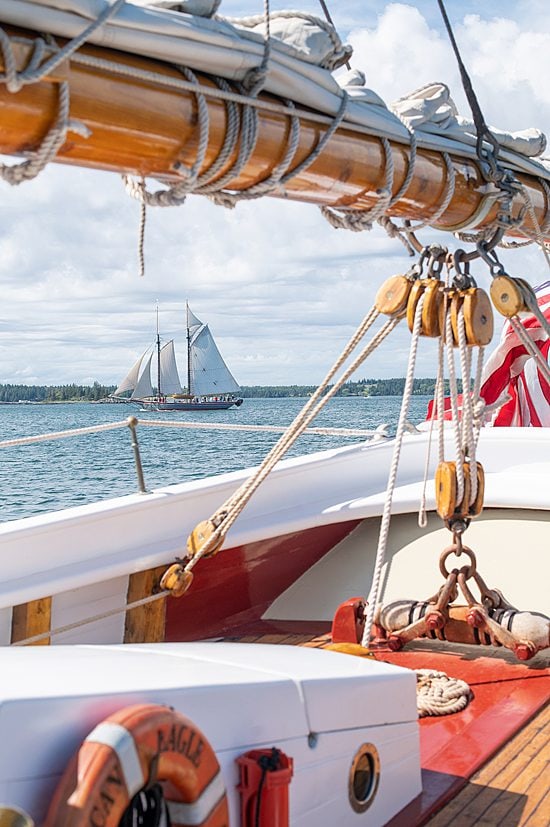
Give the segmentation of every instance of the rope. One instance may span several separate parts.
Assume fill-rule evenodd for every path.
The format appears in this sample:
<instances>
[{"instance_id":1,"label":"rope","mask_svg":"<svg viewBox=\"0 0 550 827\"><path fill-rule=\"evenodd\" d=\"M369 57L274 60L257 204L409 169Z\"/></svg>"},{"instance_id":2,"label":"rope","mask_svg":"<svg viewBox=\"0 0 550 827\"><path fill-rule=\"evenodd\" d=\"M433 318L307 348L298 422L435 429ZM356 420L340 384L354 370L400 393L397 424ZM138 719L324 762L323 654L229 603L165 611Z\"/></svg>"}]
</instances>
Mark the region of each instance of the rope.
<instances>
[{"instance_id":1,"label":"rope","mask_svg":"<svg viewBox=\"0 0 550 827\"><path fill-rule=\"evenodd\" d=\"M471 697L471 691L469 685L463 680L449 677L443 672L427 669L417 669L416 673L417 679L417 708L419 717L434 716L441 716L461 711L466 707Z\"/></svg>"},{"instance_id":2,"label":"rope","mask_svg":"<svg viewBox=\"0 0 550 827\"><path fill-rule=\"evenodd\" d=\"M453 334L450 309L447 312L445 327L447 356L449 375L450 402L451 406L453 432L455 448L455 457L457 480L457 502L462 502L464 494L464 480L462 438L458 408L458 391L455 368L453 344Z\"/></svg>"},{"instance_id":3,"label":"rope","mask_svg":"<svg viewBox=\"0 0 550 827\"><path fill-rule=\"evenodd\" d=\"M282 427L263 425L248 425L217 423L201 423L174 421L162 421L137 419L137 424L146 427L167 427L189 429L224 430L284 433L286 429ZM0 441L0 448L13 447L54 440L128 427L127 420L115 423L111 423L25 437L16 438ZM386 425L373 430L345 428L305 428L304 433L319 435L350 437L362 436L377 438L385 437Z\"/></svg>"},{"instance_id":4,"label":"rope","mask_svg":"<svg viewBox=\"0 0 550 827\"><path fill-rule=\"evenodd\" d=\"M469 506L476 501L478 487L476 457L477 436L474 426L474 402L471 391L471 349L467 345L463 307L458 311L458 335L463 394L462 415L460 425L463 456L467 456L470 467L470 487Z\"/></svg>"},{"instance_id":5,"label":"rope","mask_svg":"<svg viewBox=\"0 0 550 827\"><path fill-rule=\"evenodd\" d=\"M336 229L347 229L356 232L372 229L373 223L383 216L390 205L392 198L391 194L393 186L394 168L391 146L389 141L385 138L380 138L385 156L385 186L374 193L379 198L377 203L371 210L360 210L349 208L339 208L323 206L319 209L324 218Z\"/></svg>"},{"instance_id":6,"label":"rope","mask_svg":"<svg viewBox=\"0 0 550 827\"><path fill-rule=\"evenodd\" d=\"M164 598L170 595L170 591L164 590L157 593L132 602L124 606L109 610L93 616L40 633L20 640L12 643L11 646L22 646L34 644L58 635L81 627L88 624L112 617L138 607L143 606Z\"/></svg>"},{"instance_id":7,"label":"rope","mask_svg":"<svg viewBox=\"0 0 550 827\"><path fill-rule=\"evenodd\" d=\"M87 434L91 434L125 427L129 424L125 421L123 422L111 423L49 433L25 437L16 438L0 441L0 448L18 446L60 439Z\"/></svg>"},{"instance_id":8,"label":"rope","mask_svg":"<svg viewBox=\"0 0 550 827\"><path fill-rule=\"evenodd\" d=\"M548 268L550 269L550 253L547 245L544 240L544 233L550 229L550 210L547 209L546 218L541 228L538 222L533 203L528 191L523 184L520 184L520 196L523 200L526 207L526 211L529 215L534 228L532 232L521 226L521 232L530 239L527 244L536 242L542 251L545 257ZM545 182L541 178L541 183L545 193L547 208L550 201L550 190ZM501 246L508 246L501 242Z\"/></svg>"},{"instance_id":9,"label":"rope","mask_svg":"<svg viewBox=\"0 0 550 827\"><path fill-rule=\"evenodd\" d=\"M111 6L106 7L99 17L83 30L80 35L68 42L61 48L57 48L49 59L41 62L46 52L46 42L41 38L34 39L32 56L23 72L18 73L11 38L0 28L0 50L2 54L5 70L0 76L0 82L5 82L8 92L16 94L26 85L39 82L65 61L99 28L121 8L125 0L116 0ZM58 114L55 122L42 141L37 151L28 159L18 164L10 165L0 164L0 177L9 184L13 186L35 178L57 154L64 143L69 129L87 137L90 131L83 125L69 120L70 96L70 87L67 81L59 83L58 94Z\"/></svg>"},{"instance_id":10,"label":"rope","mask_svg":"<svg viewBox=\"0 0 550 827\"><path fill-rule=\"evenodd\" d=\"M289 101L286 106L255 98L267 75L270 51L269 20L289 16L289 12L269 13L269 2L265 0L263 17L232 21L244 25L254 25L263 20L266 27L264 55L260 66L253 70L254 82L251 88L242 85L242 93L232 92L227 82L220 78L213 78L218 88L203 86L188 68L180 67L187 81L76 52L92 33L118 11L124 0L117 0L76 38L54 53L45 63L41 62L46 47L41 38L33 41L33 53L24 72L17 74L10 39L0 30L0 47L4 53L6 72L0 78L15 92L24 84L38 81L66 60L120 74L190 91L197 97L199 112L206 107L201 96L222 99L226 104L228 116L227 132L222 149L209 169L199 175L203 153L201 145L195 163L190 170L182 165L178 170L183 179L168 189L153 193L148 193L124 177L125 184L131 195L144 203L157 206L177 206L183 204L188 193L209 194L216 203L232 208L238 200L261 197L273 191L304 170L315 161L344 117L347 106L346 92L336 118L297 108ZM257 132L256 109L286 114L292 118L289 143L283 160L267 179L237 193L223 193L223 186L238 174L249 158L255 146ZM416 139L413 131L401 116L397 115L408 131L410 151L407 174L398 192L391 198L391 188L385 187L377 193L379 200L372 210L343 210L339 224L333 214L330 219L333 225L357 231L371 228L375 220L381 224L391 238L398 238L412 255L412 248L406 237L406 230L393 224L384 212L405 194L412 180L416 157ZM25 174L10 172L15 167L6 167L6 180L16 177L15 184L33 177L56 155L65 138L67 129L89 135L85 125L69 122L68 118L60 120L49 139L53 146L41 148L42 161L32 161L33 169L27 169ZM313 152L294 170L288 172L298 141L300 116L329 126L330 133L321 139ZM430 219L415 226L414 230L435 223L446 210L454 193L454 169L449 156L444 152L447 175L444 200ZM349 55L334 31L323 21L310 15L291 13L322 25L333 39L333 45L342 51L333 58L330 69L343 64ZM237 102L244 106L238 159L234 166L224 174L222 181L215 180L239 138L239 116L234 106ZM199 113L200 145L207 142L208 115ZM360 134L376 134L374 130L347 122L346 127ZM536 217L532 203L527 205L536 227ZM140 245L140 273L144 269L142 249ZM142 209L140 235L144 232L144 218ZM544 227L550 224L550 210L545 218ZM535 234L541 241L542 233L539 227ZM394 140L405 143L399 136L393 136Z\"/></svg>"},{"instance_id":11,"label":"rope","mask_svg":"<svg viewBox=\"0 0 550 827\"><path fill-rule=\"evenodd\" d=\"M399 420L397 428L382 517L372 582L368 600L368 609L362 641L362 646L368 648L370 641L376 606L379 602L379 598L381 574L385 559L391 516L392 503L403 438L406 430L407 416L413 389L416 358L421 329L422 311L426 295L422 295L416 307L407 372Z\"/></svg>"},{"instance_id":12,"label":"rope","mask_svg":"<svg viewBox=\"0 0 550 827\"><path fill-rule=\"evenodd\" d=\"M118 12L126 0L115 0L112 4L106 7L103 12L78 35L66 43L62 48L56 47L52 56L43 63L38 63L45 52L45 44L42 38L36 38L34 47L35 52L25 70L17 74L16 63L10 39L3 30L0 30L0 48L4 59L5 73L0 75L0 82L5 82L9 93L17 93L26 85L39 82L56 69L73 55L88 39L93 33Z\"/></svg>"},{"instance_id":13,"label":"rope","mask_svg":"<svg viewBox=\"0 0 550 827\"><path fill-rule=\"evenodd\" d=\"M286 432L287 428L265 425L245 425L218 423L194 423L190 422L143 420L139 418L138 424L147 427L169 427L193 429L222 430L248 431L282 433ZM372 430L344 428L308 428L304 428L304 433L321 435L350 436L380 436L384 433L379 429Z\"/></svg>"},{"instance_id":14,"label":"rope","mask_svg":"<svg viewBox=\"0 0 550 827\"><path fill-rule=\"evenodd\" d=\"M215 526L215 530L185 566L184 572L190 572L203 556L223 539L251 497L276 464L289 449L304 430L348 378L377 347L399 322L398 318L387 321L344 372L338 381L327 390L329 382L347 359L379 315L374 306L368 313L320 385L260 465L247 481L211 516L210 522Z\"/></svg>"},{"instance_id":15,"label":"rope","mask_svg":"<svg viewBox=\"0 0 550 827\"><path fill-rule=\"evenodd\" d=\"M60 147L64 144L69 127L69 112L70 98L68 82L61 82L58 89L58 115L54 124L44 138L38 149L29 159L17 164L9 165L0 163L0 177L9 184L14 186L33 179L45 168L47 164L55 158Z\"/></svg>"},{"instance_id":16,"label":"rope","mask_svg":"<svg viewBox=\"0 0 550 827\"><path fill-rule=\"evenodd\" d=\"M516 334L535 361L538 369L544 376L547 382L550 384L550 366L539 349L533 341L517 317L513 317L508 320L511 326Z\"/></svg>"}]
</instances>

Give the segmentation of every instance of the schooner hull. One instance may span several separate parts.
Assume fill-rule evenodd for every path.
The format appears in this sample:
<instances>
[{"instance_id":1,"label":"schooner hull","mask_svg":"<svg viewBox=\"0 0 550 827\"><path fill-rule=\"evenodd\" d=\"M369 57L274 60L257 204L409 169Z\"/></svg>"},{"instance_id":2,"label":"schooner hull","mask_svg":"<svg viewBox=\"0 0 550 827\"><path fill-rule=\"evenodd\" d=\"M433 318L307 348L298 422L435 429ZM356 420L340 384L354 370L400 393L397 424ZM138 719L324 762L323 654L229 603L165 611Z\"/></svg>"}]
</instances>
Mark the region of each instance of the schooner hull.
<instances>
[{"instance_id":1,"label":"schooner hull","mask_svg":"<svg viewBox=\"0 0 550 827\"><path fill-rule=\"evenodd\" d=\"M242 403L242 399L237 399L232 401L221 401L193 402L176 401L172 402L148 403L141 403L142 407L148 410L167 412L189 412L217 410L226 410L234 406L239 407Z\"/></svg>"},{"instance_id":2,"label":"schooner hull","mask_svg":"<svg viewBox=\"0 0 550 827\"><path fill-rule=\"evenodd\" d=\"M79 166L154 177L175 183L178 168L191 166L196 158L199 134L196 97L190 91L168 88L160 82L115 74L107 68L92 68L73 61L55 71L53 76L12 93L0 85L1 128L0 154L20 155L37 150L57 116L59 82L69 80L72 119L88 127L86 136L71 132L55 160ZM285 198L324 206L370 209L377 203L377 191L386 186L385 155L381 138L354 127L342 126L331 137L320 156L309 167L285 183ZM387 212L402 219L427 220L436 213L446 191L447 171L443 153L419 148L413 178L405 194ZM248 162L226 188L241 191L268 178L285 153L291 131L289 114L258 110L258 142ZM498 209L483 210L483 178L475 161L451 156L456 179L454 194L445 213L435 224L441 231L463 224L478 227L490 225ZM176 68L158 61L87 45L79 52L168 78L182 79ZM203 170L211 167L223 144L227 123L227 111L223 101L206 97L210 123L208 143ZM299 165L314 149L331 124L330 117L308 116L301 109L299 145L291 168ZM539 226L544 226L550 212L540 180L528 174L517 175L532 203ZM410 153L406 145L391 141L394 175L393 190L396 194L407 176ZM237 148L218 174L220 177L235 163ZM198 73L199 83L214 88L214 80ZM518 199L512 213L518 217L524 202ZM533 229L531 216L526 217L525 228ZM265 100L276 101L272 96L261 96Z\"/></svg>"}]
</instances>

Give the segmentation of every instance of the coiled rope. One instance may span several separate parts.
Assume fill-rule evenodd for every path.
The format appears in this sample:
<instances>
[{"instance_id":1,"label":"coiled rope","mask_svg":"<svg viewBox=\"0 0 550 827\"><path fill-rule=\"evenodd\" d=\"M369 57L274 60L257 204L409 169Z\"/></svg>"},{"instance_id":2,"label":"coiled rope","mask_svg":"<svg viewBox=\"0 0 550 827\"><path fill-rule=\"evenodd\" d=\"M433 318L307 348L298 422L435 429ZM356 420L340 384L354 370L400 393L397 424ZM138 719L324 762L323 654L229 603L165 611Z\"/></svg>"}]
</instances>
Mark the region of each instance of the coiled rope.
<instances>
[{"instance_id":1,"label":"coiled rope","mask_svg":"<svg viewBox=\"0 0 550 827\"><path fill-rule=\"evenodd\" d=\"M472 695L469 685L461 679L451 678L443 672L429 669L417 669L416 673L417 681L417 708L419 717L434 716L441 716L461 711L466 707Z\"/></svg>"}]
</instances>

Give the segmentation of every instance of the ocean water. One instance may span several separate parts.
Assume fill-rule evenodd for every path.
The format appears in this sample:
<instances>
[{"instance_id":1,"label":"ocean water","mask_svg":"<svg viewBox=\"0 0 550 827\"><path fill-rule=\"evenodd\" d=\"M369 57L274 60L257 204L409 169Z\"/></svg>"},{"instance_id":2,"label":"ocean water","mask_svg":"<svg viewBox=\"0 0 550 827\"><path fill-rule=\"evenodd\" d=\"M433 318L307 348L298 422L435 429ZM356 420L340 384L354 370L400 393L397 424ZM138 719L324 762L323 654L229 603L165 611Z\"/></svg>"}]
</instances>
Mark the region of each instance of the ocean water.
<instances>
[{"instance_id":1,"label":"ocean water","mask_svg":"<svg viewBox=\"0 0 550 827\"><path fill-rule=\"evenodd\" d=\"M17 447L0 448L0 522L11 520L132 493L138 490L130 430L126 428ZM138 439L147 490L176 483L240 469L258 464L279 437L279 433L138 427ZM198 422L287 426L301 409L305 399L245 399L241 407L222 411L169 414L141 413L135 406L85 403L24 405L0 405L0 441L14 438L126 420L128 416ZM334 398L311 425L317 427L373 429L384 422L394 429L398 421L401 397ZM294 456L361 441L360 437L349 438L303 434L286 456ZM424 420L429 397L417 396L412 399L409 421Z\"/></svg>"}]
</instances>

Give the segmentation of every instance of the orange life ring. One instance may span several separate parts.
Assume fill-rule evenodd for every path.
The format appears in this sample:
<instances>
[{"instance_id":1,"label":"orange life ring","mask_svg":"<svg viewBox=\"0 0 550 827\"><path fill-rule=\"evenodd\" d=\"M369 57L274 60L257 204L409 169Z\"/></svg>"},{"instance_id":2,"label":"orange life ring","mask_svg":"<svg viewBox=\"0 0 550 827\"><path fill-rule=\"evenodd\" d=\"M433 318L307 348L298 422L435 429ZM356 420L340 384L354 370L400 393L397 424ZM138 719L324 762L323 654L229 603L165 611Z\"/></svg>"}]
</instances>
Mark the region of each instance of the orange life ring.
<instances>
[{"instance_id":1,"label":"orange life ring","mask_svg":"<svg viewBox=\"0 0 550 827\"><path fill-rule=\"evenodd\" d=\"M204 827L228 827L229 821L226 789L215 752L204 735L189 719L168 707L156 705L135 705L123 709L108 717L89 734L67 767L50 805L45 827L117 827L134 796L156 780L161 787L172 827L187 827L192 824Z\"/></svg>"}]
</instances>

